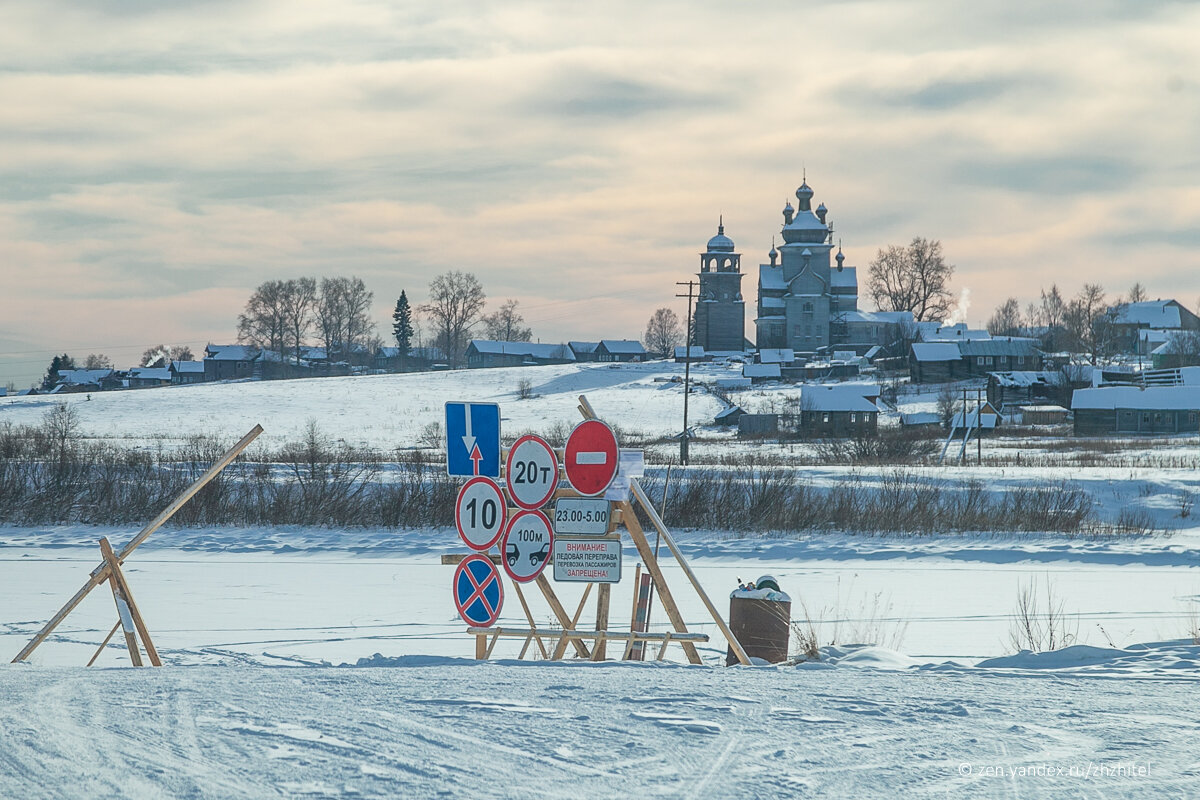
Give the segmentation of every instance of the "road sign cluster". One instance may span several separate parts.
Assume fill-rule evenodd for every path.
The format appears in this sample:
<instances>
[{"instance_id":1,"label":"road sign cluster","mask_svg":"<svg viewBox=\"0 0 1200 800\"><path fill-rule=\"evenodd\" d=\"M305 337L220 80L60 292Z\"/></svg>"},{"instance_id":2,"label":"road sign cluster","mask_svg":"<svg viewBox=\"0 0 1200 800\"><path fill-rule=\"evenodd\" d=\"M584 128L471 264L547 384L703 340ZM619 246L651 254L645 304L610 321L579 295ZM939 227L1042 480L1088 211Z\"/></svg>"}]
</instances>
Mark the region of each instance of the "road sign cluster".
<instances>
[{"instance_id":1,"label":"road sign cluster","mask_svg":"<svg viewBox=\"0 0 1200 800\"><path fill-rule=\"evenodd\" d=\"M554 523L541 509L553 498L560 483L559 455L547 441L535 435L523 435L512 445L504 462L504 486L499 483L501 476L500 411L496 403L449 402L445 405L447 473L469 478L459 491L455 507L455 525L462 540L474 553L460 563L454 577L454 600L461 617L475 627L493 626L503 605L503 586L490 549L499 545L498 563L513 581L523 583L538 579L552 558L568 558L568 549L556 546L556 533L571 536L606 534L610 527L610 503L601 497L617 477L622 455L611 427L597 420L588 420L575 427L566 441L561 468L569 485L583 498L562 498L554 509ZM555 569L555 580L581 580L620 581L620 542L614 539L598 548L574 548L569 551L577 562L568 569ZM512 513L508 507L509 499L517 507Z\"/></svg>"}]
</instances>

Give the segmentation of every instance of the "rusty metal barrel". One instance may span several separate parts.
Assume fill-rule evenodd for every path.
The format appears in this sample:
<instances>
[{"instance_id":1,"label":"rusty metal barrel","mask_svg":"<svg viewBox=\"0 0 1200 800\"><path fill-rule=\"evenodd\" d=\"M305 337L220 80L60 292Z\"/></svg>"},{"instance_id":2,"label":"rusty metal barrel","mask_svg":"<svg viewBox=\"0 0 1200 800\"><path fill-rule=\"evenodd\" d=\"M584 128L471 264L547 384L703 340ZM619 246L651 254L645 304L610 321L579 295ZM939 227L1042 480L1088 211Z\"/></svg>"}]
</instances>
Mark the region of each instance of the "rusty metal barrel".
<instances>
[{"instance_id":1,"label":"rusty metal barrel","mask_svg":"<svg viewBox=\"0 0 1200 800\"><path fill-rule=\"evenodd\" d=\"M790 598L779 590L773 579L765 576L759 580L760 588L734 590L730 600L729 627L750 657L761 659L769 663L778 663L788 659L791 605ZM727 665L739 663L736 655L730 647L727 652Z\"/></svg>"}]
</instances>

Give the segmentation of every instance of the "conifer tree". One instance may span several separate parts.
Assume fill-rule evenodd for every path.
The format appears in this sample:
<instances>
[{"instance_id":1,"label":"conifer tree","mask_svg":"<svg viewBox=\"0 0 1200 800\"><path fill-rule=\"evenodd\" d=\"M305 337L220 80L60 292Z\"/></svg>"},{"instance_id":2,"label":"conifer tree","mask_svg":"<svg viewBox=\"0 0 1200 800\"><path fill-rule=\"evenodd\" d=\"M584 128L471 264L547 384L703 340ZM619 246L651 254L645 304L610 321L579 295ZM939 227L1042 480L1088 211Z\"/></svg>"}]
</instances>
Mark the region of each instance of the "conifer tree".
<instances>
[{"instance_id":1,"label":"conifer tree","mask_svg":"<svg viewBox=\"0 0 1200 800\"><path fill-rule=\"evenodd\" d=\"M397 301L393 316L393 333L400 351L401 360L408 358L412 345L412 338L414 334L414 328L412 318L412 311L405 291L402 291Z\"/></svg>"}]
</instances>

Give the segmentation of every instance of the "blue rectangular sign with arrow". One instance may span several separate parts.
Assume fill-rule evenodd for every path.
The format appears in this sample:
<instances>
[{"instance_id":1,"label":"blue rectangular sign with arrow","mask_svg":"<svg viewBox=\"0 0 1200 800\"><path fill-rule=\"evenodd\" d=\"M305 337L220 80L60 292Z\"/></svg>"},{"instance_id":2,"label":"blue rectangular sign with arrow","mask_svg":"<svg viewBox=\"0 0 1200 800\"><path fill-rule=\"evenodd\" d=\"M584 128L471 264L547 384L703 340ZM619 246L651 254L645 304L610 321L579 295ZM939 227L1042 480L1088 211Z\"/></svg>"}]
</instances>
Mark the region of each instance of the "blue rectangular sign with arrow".
<instances>
[{"instance_id":1,"label":"blue rectangular sign with arrow","mask_svg":"<svg viewBox=\"0 0 1200 800\"><path fill-rule=\"evenodd\" d=\"M496 478L500 477L500 407L495 403L445 402L446 419L447 473L453 476L471 476L480 475Z\"/></svg>"}]
</instances>

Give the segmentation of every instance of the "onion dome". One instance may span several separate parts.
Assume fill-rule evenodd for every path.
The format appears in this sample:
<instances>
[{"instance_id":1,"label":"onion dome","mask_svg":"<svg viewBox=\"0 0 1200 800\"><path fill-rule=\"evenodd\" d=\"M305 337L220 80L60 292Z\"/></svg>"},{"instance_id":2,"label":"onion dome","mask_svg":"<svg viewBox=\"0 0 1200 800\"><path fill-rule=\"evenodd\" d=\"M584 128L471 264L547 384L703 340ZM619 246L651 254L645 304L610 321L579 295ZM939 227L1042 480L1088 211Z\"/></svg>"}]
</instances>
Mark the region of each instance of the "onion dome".
<instances>
[{"instance_id":1,"label":"onion dome","mask_svg":"<svg viewBox=\"0 0 1200 800\"><path fill-rule=\"evenodd\" d=\"M708 252L734 252L735 246L733 241L728 237L724 235L723 218L719 224L717 234L708 241L707 246Z\"/></svg>"}]
</instances>

